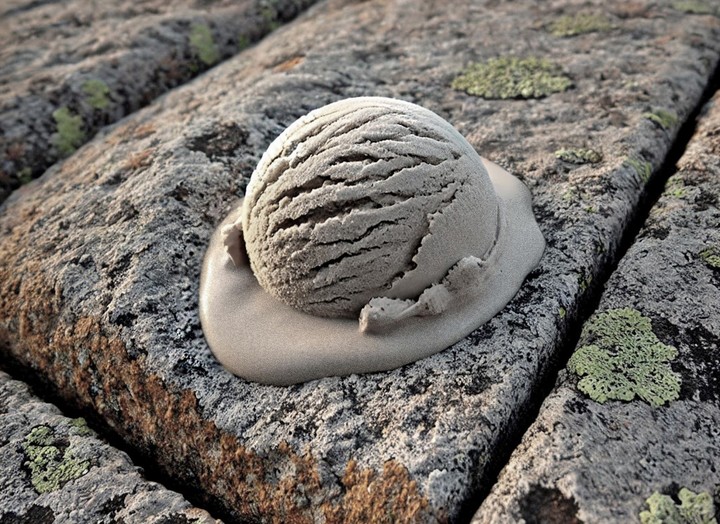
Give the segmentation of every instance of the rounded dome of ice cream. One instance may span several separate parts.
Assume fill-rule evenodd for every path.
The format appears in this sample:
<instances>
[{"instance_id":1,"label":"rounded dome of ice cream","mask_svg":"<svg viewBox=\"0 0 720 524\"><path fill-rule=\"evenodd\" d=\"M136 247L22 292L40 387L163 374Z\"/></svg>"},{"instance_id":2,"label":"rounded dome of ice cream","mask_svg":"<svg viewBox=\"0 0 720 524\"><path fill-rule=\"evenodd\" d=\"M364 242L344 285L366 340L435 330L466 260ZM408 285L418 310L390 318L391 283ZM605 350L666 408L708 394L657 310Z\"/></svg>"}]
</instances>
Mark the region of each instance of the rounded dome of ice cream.
<instances>
[{"instance_id":1,"label":"rounded dome of ice cream","mask_svg":"<svg viewBox=\"0 0 720 524\"><path fill-rule=\"evenodd\" d=\"M412 299L440 280L464 257L485 258L495 244L499 227L499 207L497 197L480 156L456 130L433 112L403 101L370 97L343 100L315 110L294 123L271 144L251 177L242 212L242 224L245 246L255 277L265 291L289 305L314 315L357 318L361 309L374 297Z\"/></svg>"}]
</instances>

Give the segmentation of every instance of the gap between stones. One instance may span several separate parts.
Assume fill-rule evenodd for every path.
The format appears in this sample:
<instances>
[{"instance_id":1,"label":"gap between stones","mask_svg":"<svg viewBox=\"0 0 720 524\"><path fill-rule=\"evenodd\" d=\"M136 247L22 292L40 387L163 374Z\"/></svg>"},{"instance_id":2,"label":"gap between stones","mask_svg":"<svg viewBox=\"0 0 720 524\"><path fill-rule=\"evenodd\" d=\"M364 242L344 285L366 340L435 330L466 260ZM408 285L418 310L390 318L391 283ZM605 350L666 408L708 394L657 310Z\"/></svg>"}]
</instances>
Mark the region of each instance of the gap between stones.
<instances>
[{"instance_id":1,"label":"gap between stones","mask_svg":"<svg viewBox=\"0 0 720 524\"><path fill-rule=\"evenodd\" d=\"M254 13L258 16L266 17L263 13L269 9L276 14L259 25L255 33L246 34L241 31L241 38L247 42L227 55L220 51L217 61L208 61L198 58L199 62L206 64L188 76L178 76L179 83L170 87L161 88L152 94L134 98L125 93L121 100L113 103L121 109L119 113L113 116L109 113L94 116L91 121L87 115L75 114L78 108L73 108L73 104L64 105L56 100L57 109L53 114L61 112L63 122L69 121L78 124L72 119L79 119L81 127L72 134L80 133L77 143L72 144L70 153L50 154L51 145L49 141L45 145L49 148L42 162L32 160L25 168L30 169L28 181L37 179L54 166L74 156L76 150L88 144L105 129L153 104L159 98L193 81L224 63L242 54L250 47L254 47L280 28L289 24L313 7L317 0L289 0L284 4L279 0L260 0L254 3L250 1L243 16L250 16ZM11 170L10 183L0 182L0 204L25 184L19 177L18 171ZM38 1L8 11L6 15L27 11L49 2ZM59 118L55 118L55 129L59 134L61 125ZM208 28L209 19L206 19L196 26ZM211 4L211 2L196 1L202 12L202 4ZM93 69L81 74L94 74L98 72ZM47 122L40 122L40 128L46 127ZM99 80L101 86L109 87ZM191 42L191 48L198 47ZM147 84L155 87L153 81ZM103 93L104 98L109 93Z\"/></svg>"},{"instance_id":2,"label":"gap between stones","mask_svg":"<svg viewBox=\"0 0 720 524\"><path fill-rule=\"evenodd\" d=\"M554 358L545 377L540 381L530 397L537 400L520 408L515 416L516 426L505 441L506 445L496 450L481 482L482 490L470 497L463 503L458 521L465 524L470 521L495 484L499 474L509 460L512 453L519 445L523 436L537 417L543 401L551 392L556 382L558 373L565 367L577 344L582 327L599 305L604 285L634 242L650 213L662 194L667 181L677 170L676 165L686 149L696 129L696 121L702 109L720 86L720 63L707 85L701 99L680 129L661 167L648 184L641 195L634 215L626 228L612 263L608 265L592 283L584 303L579 305L578 313L574 321L567 324ZM205 510L226 522L231 523L235 520L225 511L220 503L207 504L198 497L192 486L184 486L175 479L160 472L149 458L130 447L93 413L78 410L53 394L53 387L29 369L7 361L0 361L0 368L14 378L25 382L39 398L58 407L66 417L84 417L91 429L112 446L126 453L135 465L142 468L143 477L178 493L194 506Z\"/></svg>"},{"instance_id":3,"label":"gap between stones","mask_svg":"<svg viewBox=\"0 0 720 524\"><path fill-rule=\"evenodd\" d=\"M624 232L612 262L605 267L593 281L583 303L579 304L577 316L566 325L553 359L548 366L549 370L539 382L529 398L538 399L521 407L514 416L515 422L514 428L507 436L505 445L496 449L480 483L482 489L468 498L462 505L457 522L468 524L497 481L499 474L508 462L513 451L519 446L524 435L537 417L544 400L551 392L556 382L558 374L565 367L579 339L581 328L598 307L604 285L632 245L653 208L662 194L668 179L677 171L676 165L694 134L701 110L720 87L720 64L718 64L706 87L700 100L680 129L662 165L644 189L634 213ZM143 469L142 476L180 494L191 504L228 523L235 522L234 518L224 510L222 503L202 501L193 486L183 485L175 479L160 472L150 458L130 447L103 421L93 412L77 409L53 394L53 387L30 369L9 361L0 361L0 369L15 379L23 381L30 386L33 393L43 401L55 405L66 417L82 417L86 419L88 426L113 447L127 454L135 465Z\"/></svg>"},{"instance_id":4,"label":"gap between stones","mask_svg":"<svg viewBox=\"0 0 720 524\"><path fill-rule=\"evenodd\" d=\"M677 164L684 153L697 128L697 120L703 108L720 88L720 63L718 63L707 84L700 100L686 120L681 126L661 166L645 187L639 198L638 204L630 221L626 227L611 263L601 270L599 274L590 285L584 302L579 304L578 313L574 319L567 323L552 361L548 366L549 371L541 379L529 398L538 399L520 408L515 415L516 426L507 436L506 445L496 449L481 481L482 490L463 503L458 523L469 523L496 483L500 473L510 459L511 455L520 444L523 437L537 417L544 401L551 393L557 380L559 372L565 368L578 342L582 328L598 307L605 284L616 270L619 264L635 241L639 233L649 216L651 210L657 203L664 191L668 179L677 172Z\"/></svg>"},{"instance_id":5,"label":"gap between stones","mask_svg":"<svg viewBox=\"0 0 720 524\"><path fill-rule=\"evenodd\" d=\"M21 381L30 387L32 393L42 401L53 405L59 409L63 416L70 418L84 418L89 428L97 433L99 439L104 441L114 448L127 454L134 465L142 469L140 473L145 480L159 484L165 488L179 494L196 508L204 510L214 518L219 519L228 524L237 522L224 508L223 504L216 502L209 504L197 495L197 489L182 484L175 479L162 473L150 459L129 446L101 419L93 412L77 409L53 393L53 385L47 382L31 370L14 362L0 361L0 370L8 374L12 379Z\"/></svg>"}]
</instances>

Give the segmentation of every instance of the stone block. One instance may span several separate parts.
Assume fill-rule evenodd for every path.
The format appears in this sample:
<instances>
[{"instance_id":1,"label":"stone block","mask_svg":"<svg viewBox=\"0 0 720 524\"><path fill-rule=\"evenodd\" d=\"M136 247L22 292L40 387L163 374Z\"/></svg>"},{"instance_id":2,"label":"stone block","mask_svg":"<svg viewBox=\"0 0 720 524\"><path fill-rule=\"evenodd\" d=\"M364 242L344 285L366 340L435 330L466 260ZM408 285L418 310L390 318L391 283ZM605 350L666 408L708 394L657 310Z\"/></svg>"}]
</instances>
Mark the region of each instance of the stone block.
<instances>
[{"instance_id":1,"label":"stone block","mask_svg":"<svg viewBox=\"0 0 720 524\"><path fill-rule=\"evenodd\" d=\"M539 402L537 390L555 369L559 347L597 283L613 263L618 244L655 173L664 160L679 127L697 105L720 56L720 20L712 16L689 14L659 2L592 2L582 8L608 19L608 27L567 37L552 34L553 21L581 10L575 1L484 3L468 0L448 3L325 1L254 46L105 131L40 178L16 191L0 210L0 352L52 383L58 396L103 418L108 427L178 480L241 520L312 522L448 521L471 516L515 433L528 425L527 415ZM532 191L536 213L548 246L539 267L531 274L513 301L494 319L451 348L411 365L385 373L324 379L290 387L263 386L234 377L220 367L209 352L198 321L197 300L201 261L212 232L243 192L251 171L268 144L289 124L308 111L341 98L361 95L393 96L422 104L453 123L480 153L520 176ZM485 64L495 89L466 92L476 70L472 63Z\"/></svg>"},{"instance_id":2,"label":"stone block","mask_svg":"<svg viewBox=\"0 0 720 524\"><path fill-rule=\"evenodd\" d=\"M76 523L127 522L148 523L207 524L219 522L203 510L194 507L180 495L144 478L141 469L134 465L126 454L102 441L82 418L66 418L56 407L37 398L24 383L11 379L5 372L0 372L0 484L0 522L5 524L36 523Z\"/></svg>"},{"instance_id":3,"label":"stone block","mask_svg":"<svg viewBox=\"0 0 720 524\"><path fill-rule=\"evenodd\" d=\"M637 238L609 280L598 310L584 327L578 347L528 432L473 520L474 524L510 522L717 522L712 518L720 504L720 229L720 93L705 108L698 127L665 190Z\"/></svg>"},{"instance_id":4,"label":"stone block","mask_svg":"<svg viewBox=\"0 0 720 524\"><path fill-rule=\"evenodd\" d=\"M221 1L187 0L128 2L121 0L55 2L23 0L9 0L0 7L0 174L0 203L14 189L38 176L55 161L66 157L91 138L101 128L144 106L165 92L246 48L312 4L314 0L263 0Z\"/></svg>"}]
</instances>

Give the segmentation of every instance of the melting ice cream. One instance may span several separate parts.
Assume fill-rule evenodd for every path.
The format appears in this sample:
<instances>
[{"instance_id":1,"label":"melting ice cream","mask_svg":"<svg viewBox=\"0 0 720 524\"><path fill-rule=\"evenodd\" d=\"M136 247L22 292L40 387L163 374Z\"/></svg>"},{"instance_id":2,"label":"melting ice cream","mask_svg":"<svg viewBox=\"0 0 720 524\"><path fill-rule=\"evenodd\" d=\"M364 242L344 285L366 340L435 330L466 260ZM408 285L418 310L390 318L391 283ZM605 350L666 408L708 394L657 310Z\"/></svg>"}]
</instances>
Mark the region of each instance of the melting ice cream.
<instances>
[{"instance_id":1,"label":"melting ice cream","mask_svg":"<svg viewBox=\"0 0 720 524\"><path fill-rule=\"evenodd\" d=\"M529 192L519 181L493 164L480 158L472 147L449 123L422 107L398 100L369 97L343 100L314 111L296 121L271 144L252 175L244 200L223 223L206 256L201 289L201 320L212 351L227 368L243 377L273 383L290 383L323 376L388 369L441 350L465 336L497 312L514 295L525 276L537 263L545 245L531 213Z\"/></svg>"}]
</instances>

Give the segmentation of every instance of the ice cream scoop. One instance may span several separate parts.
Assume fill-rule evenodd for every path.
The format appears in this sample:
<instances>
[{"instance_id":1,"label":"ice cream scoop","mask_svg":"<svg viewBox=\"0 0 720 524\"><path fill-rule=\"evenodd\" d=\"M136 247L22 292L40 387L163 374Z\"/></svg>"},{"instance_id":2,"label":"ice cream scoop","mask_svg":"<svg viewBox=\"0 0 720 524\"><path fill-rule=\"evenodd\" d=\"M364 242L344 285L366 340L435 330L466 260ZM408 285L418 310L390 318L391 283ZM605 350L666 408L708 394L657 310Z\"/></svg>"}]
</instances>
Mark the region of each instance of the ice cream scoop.
<instances>
[{"instance_id":1,"label":"ice cream scoop","mask_svg":"<svg viewBox=\"0 0 720 524\"><path fill-rule=\"evenodd\" d=\"M225 367L244 378L275 384L288 384L321 377L391 369L444 349L487 321L512 298L529 271L537 264L545 244L532 214L529 191L516 178L481 157L449 123L427 109L404 101L375 97L346 99L315 110L293 123L267 149L251 178L245 197L214 235L204 262L200 296L201 322L211 350Z\"/></svg>"},{"instance_id":2,"label":"ice cream scoop","mask_svg":"<svg viewBox=\"0 0 720 524\"><path fill-rule=\"evenodd\" d=\"M463 256L485 257L496 240L499 206L489 177L471 146L448 123L421 107L392 99L349 99L316 111L291 126L263 157L247 189L242 216L242 229L251 266L260 285L269 293L289 305L314 315L355 318L372 297L412 298L443 277Z\"/></svg>"}]
</instances>

